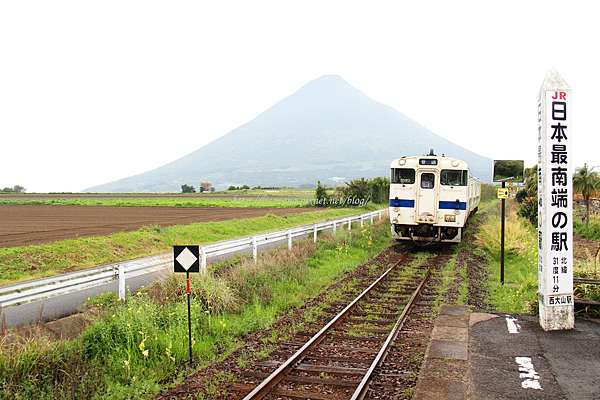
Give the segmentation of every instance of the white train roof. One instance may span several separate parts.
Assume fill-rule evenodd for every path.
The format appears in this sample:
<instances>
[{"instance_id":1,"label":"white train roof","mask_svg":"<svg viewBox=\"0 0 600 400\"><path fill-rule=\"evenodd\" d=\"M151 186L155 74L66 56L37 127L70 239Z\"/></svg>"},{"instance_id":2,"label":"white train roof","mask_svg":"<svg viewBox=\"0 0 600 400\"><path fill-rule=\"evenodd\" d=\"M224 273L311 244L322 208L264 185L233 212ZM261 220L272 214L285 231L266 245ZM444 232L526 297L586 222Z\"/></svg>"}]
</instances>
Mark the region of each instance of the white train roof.
<instances>
[{"instance_id":1,"label":"white train roof","mask_svg":"<svg viewBox=\"0 0 600 400\"><path fill-rule=\"evenodd\" d=\"M468 169L468 164L462 160L444 156L426 155L420 156L404 156L391 162L391 168L411 168L409 167L415 168L420 167L425 168L429 167L443 169ZM437 160L437 165L424 165L420 164L420 160Z\"/></svg>"}]
</instances>

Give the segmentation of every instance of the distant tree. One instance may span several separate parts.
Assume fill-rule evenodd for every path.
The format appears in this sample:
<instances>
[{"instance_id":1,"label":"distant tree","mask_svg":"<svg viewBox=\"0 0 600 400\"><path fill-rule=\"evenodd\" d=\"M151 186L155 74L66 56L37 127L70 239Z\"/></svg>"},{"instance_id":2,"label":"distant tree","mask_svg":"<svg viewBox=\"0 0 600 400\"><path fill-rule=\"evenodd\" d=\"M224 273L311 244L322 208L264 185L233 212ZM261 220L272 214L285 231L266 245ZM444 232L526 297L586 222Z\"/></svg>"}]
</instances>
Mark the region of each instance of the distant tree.
<instances>
[{"instance_id":1,"label":"distant tree","mask_svg":"<svg viewBox=\"0 0 600 400\"><path fill-rule=\"evenodd\" d=\"M251 188L247 185L244 185L240 187L240 189L245 190L249 189Z\"/></svg>"},{"instance_id":2,"label":"distant tree","mask_svg":"<svg viewBox=\"0 0 600 400\"><path fill-rule=\"evenodd\" d=\"M215 192L215 187L213 186L210 187L210 192Z\"/></svg>"},{"instance_id":3,"label":"distant tree","mask_svg":"<svg viewBox=\"0 0 600 400\"><path fill-rule=\"evenodd\" d=\"M194 187L186 184L185 184L181 186L181 189L182 193L195 193L196 191Z\"/></svg>"},{"instance_id":4,"label":"distant tree","mask_svg":"<svg viewBox=\"0 0 600 400\"><path fill-rule=\"evenodd\" d=\"M231 185L232 186L229 186L227 190L230 191L235 190L239 190L239 187Z\"/></svg>"},{"instance_id":5,"label":"distant tree","mask_svg":"<svg viewBox=\"0 0 600 400\"><path fill-rule=\"evenodd\" d=\"M321 185L321 181L317 181L317 185L315 191L315 197L316 201L315 203L317 207L324 207L328 205L329 205L329 196L327 193L327 189L325 186Z\"/></svg>"},{"instance_id":6,"label":"distant tree","mask_svg":"<svg viewBox=\"0 0 600 400\"><path fill-rule=\"evenodd\" d=\"M370 192L370 198L374 203L381 204L388 203L389 199L389 192L390 182L388 178L384 177L377 177L368 181L369 188Z\"/></svg>"},{"instance_id":7,"label":"distant tree","mask_svg":"<svg viewBox=\"0 0 600 400\"><path fill-rule=\"evenodd\" d=\"M12 187L6 187L0 190L0 192L7 193L24 193L26 190L26 188L22 186L18 185L16 185Z\"/></svg>"},{"instance_id":8,"label":"distant tree","mask_svg":"<svg viewBox=\"0 0 600 400\"><path fill-rule=\"evenodd\" d=\"M577 168L573 177L573 187L575 192L582 194L586 208L585 220L586 226L589 225L590 213L590 201L591 197L600 191L600 175L592 170L595 168L590 168L585 163L583 167Z\"/></svg>"},{"instance_id":9,"label":"distant tree","mask_svg":"<svg viewBox=\"0 0 600 400\"><path fill-rule=\"evenodd\" d=\"M370 192L370 188L369 181L363 177L359 179L355 179L349 182L346 182L346 187L343 188L342 191L345 196L352 197L359 199L369 199Z\"/></svg>"}]
</instances>

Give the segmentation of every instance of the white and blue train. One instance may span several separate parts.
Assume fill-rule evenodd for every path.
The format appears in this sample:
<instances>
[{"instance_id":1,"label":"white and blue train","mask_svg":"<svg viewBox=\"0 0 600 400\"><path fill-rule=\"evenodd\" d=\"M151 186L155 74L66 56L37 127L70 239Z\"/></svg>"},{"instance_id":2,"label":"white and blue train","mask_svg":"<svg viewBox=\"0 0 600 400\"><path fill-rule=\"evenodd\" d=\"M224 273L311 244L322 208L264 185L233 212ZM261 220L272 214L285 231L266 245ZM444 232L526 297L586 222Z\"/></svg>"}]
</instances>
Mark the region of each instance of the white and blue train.
<instances>
[{"instance_id":1,"label":"white and blue train","mask_svg":"<svg viewBox=\"0 0 600 400\"><path fill-rule=\"evenodd\" d=\"M389 211L392 235L396 240L411 240L417 242L445 242L460 243L462 235L462 231L470 215L476 212L480 201L481 185L479 181L470 175L468 166L465 161L444 156L435 156L432 150L429 155L405 157L392 161L391 168Z\"/></svg>"}]
</instances>

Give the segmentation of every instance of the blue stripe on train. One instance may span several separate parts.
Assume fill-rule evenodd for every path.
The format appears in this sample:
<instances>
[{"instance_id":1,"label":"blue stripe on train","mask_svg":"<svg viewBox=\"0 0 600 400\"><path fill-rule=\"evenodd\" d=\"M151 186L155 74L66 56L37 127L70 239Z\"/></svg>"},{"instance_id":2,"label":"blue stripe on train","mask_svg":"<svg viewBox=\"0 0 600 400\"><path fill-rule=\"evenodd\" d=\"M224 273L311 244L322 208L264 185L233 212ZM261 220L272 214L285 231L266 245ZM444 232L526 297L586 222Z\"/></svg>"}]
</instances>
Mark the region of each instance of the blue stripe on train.
<instances>
[{"instance_id":1,"label":"blue stripe on train","mask_svg":"<svg viewBox=\"0 0 600 400\"><path fill-rule=\"evenodd\" d=\"M439 209L447 209L462 210L466 210L467 206L467 202L447 201L439 201Z\"/></svg>"},{"instance_id":2,"label":"blue stripe on train","mask_svg":"<svg viewBox=\"0 0 600 400\"><path fill-rule=\"evenodd\" d=\"M389 202L389 206L392 207L401 207L414 208L415 204L415 200L405 199L390 199Z\"/></svg>"}]
</instances>

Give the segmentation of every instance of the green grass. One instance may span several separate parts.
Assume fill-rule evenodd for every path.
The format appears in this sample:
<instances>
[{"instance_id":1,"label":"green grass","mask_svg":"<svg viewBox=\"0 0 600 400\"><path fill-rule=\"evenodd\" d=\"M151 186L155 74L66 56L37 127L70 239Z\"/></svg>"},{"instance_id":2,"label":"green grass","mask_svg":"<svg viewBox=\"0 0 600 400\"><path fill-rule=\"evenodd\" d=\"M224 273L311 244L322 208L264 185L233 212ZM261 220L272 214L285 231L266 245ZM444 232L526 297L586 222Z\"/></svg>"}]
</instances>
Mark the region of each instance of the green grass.
<instances>
[{"instance_id":1,"label":"green grass","mask_svg":"<svg viewBox=\"0 0 600 400\"><path fill-rule=\"evenodd\" d=\"M600 216L591 216L589 224L587 225L579 220L575 220L574 225L574 231L585 239L592 240L600 241Z\"/></svg>"},{"instance_id":2,"label":"green grass","mask_svg":"<svg viewBox=\"0 0 600 400\"><path fill-rule=\"evenodd\" d=\"M300 225L359 213L360 209L329 209L285 216L267 215L263 217L191 224L166 227L148 227L129 232L122 232L104 236L97 236L57 241L46 244L6 248L0 248L0 284L26 279L31 279L112 262L167 252L174 243L192 243L201 244Z\"/></svg>"},{"instance_id":3,"label":"green grass","mask_svg":"<svg viewBox=\"0 0 600 400\"><path fill-rule=\"evenodd\" d=\"M477 235L477 246L475 250L484 256L488 263L490 271L489 291L490 295L488 301L498 312L521 313L533 311L537 304L537 243L535 229L530 223L517 215L513 206L509 204L507 208L505 254L505 285L500 284L499 256L500 250L500 224L499 211L490 213L483 222Z\"/></svg>"},{"instance_id":4,"label":"green grass","mask_svg":"<svg viewBox=\"0 0 600 400\"><path fill-rule=\"evenodd\" d=\"M477 244L475 251L481 253L487 261L490 272L490 279L489 283L490 293L489 302L497 311L512 313L536 313L538 301L537 240L536 229L526 220L517 216L514 210L514 206L509 203L507 210L505 254L505 285L500 284L499 252L500 248L500 225L499 212L489 215L482 225L477 237ZM600 268L594 259L594 255L589 255L588 259L575 259L574 276L579 277L596 279L600 278ZM600 223L597 219L591 221L589 228L577 220L574 225L575 231L582 236L590 240L599 240ZM596 285L580 285L575 285L574 292L577 297L585 298L600 301L600 291Z\"/></svg>"},{"instance_id":5,"label":"green grass","mask_svg":"<svg viewBox=\"0 0 600 400\"><path fill-rule=\"evenodd\" d=\"M128 299L127 303L119 303L105 296L93 304L103 310L102 315L75 340L46 343L40 340L17 346L3 346L0 356L0 398L31 399L130 399L149 398L156 394L162 386L175 384L192 371L186 369L187 349L187 333L186 306L182 293L182 279L170 279ZM351 234L340 232L337 239L323 238L317 245L307 242L297 244L291 252L280 250L272 254L261 255L257 265L248 260L238 267L220 268L218 275L211 272L193 277L193 354L200 367L224 357L241 346L244 335L269 326L286 310L300 305L357 265L369 259L390 244L388 224L384 222L372 228L355 229ZM269 341L273 343L286 332L274 331ZM219 398L218 385L214 385L211 396ZM239 363L247 362L241 357ZM261 352L266 356L268 349Z\"/></svg>"}]
</instances>

